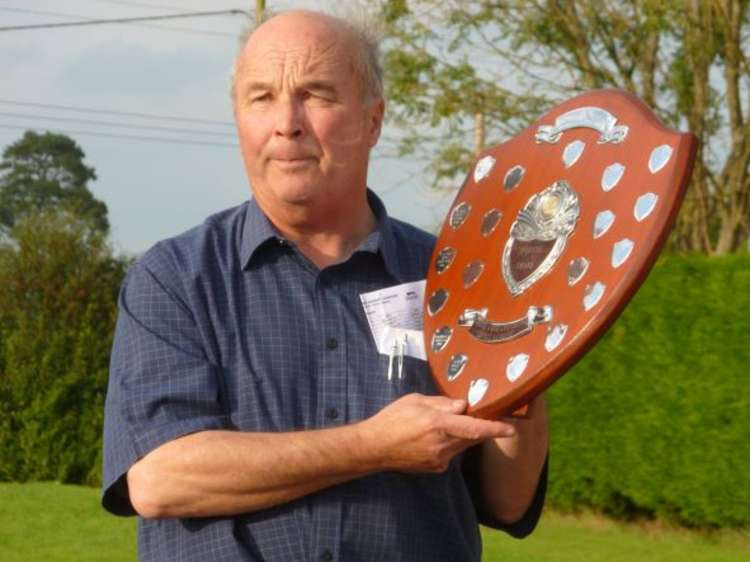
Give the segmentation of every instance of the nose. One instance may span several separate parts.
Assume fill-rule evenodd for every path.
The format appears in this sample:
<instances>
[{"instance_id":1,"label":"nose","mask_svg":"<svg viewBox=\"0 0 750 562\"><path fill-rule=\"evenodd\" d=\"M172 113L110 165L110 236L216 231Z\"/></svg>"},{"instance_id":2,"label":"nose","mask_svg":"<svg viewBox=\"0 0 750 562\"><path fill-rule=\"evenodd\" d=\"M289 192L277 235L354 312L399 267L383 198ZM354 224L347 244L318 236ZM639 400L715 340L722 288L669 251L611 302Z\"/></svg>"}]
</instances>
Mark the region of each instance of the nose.
<instances>
[{"instance_id":1,"label":"nose","mask_svg":"<svg viewBox=\"0 0 750 562\"><path fill-rule=\"evenodd\" d=\"M276 120L275 135L288 138L298 138L302 136L304 131L304 113L302 104L298 103L293 99L279 100L276 109L277 113Z\"/></svg>"}]
</instances>

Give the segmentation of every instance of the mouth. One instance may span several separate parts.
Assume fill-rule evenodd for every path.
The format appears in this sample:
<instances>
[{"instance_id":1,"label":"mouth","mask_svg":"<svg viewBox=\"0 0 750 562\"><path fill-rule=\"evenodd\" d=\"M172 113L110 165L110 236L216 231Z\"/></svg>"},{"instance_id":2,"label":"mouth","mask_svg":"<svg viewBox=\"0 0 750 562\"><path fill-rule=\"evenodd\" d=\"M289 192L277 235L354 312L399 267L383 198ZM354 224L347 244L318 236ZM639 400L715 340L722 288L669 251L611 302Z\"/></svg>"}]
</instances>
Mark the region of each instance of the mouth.
<instances>
[{"instance_id":1,"label":"mouth","mask_svg":"<svg viewBox=\"0 0 750 562\"><path fill-rule=\"evenodd\" d=\"M316 157L314 155L306 152L286 151L280 150L281 151L269 153L268 157L270 160L285 161L293 161L314 159Z\"/></svg>"},{"instance_id":2,"label":"mouth","mask_svg":"<svg viewBox=\"0 0 750 562\"><path fill-rule=\"evenodd\" d=\"M315 163L317 159L312 156L295 155L293 156L286 155L282 156L270 157L270 162L277 166L286 169L290 169L302 167Z\"/></svg>"}]
</instances>

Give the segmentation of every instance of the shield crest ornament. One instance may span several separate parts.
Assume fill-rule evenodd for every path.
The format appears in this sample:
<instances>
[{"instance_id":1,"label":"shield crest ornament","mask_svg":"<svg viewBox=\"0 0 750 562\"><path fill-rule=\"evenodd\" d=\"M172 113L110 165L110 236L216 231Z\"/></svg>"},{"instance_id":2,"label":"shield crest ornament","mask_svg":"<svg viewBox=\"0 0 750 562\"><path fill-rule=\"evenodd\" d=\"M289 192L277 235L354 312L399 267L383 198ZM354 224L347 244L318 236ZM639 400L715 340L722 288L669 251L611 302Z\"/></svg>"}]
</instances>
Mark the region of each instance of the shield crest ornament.
<instances>
[{"instance_id":1,"label":"shield crest ornament","mask_svg":"<svg viewBox=\"0 0 750 562\"><path fill-rule=\"evenodd\" d=\"M556 106L513 139L482 152L452 204L437 240L427 277L424 317L424 337L433 379L444 395L468 400L470 415L491 418L512 413L548 387L590 349L622 311L652 267L672 225L689 180L696 148L695 136L665 128L639 99L618 89L586 93Z\"/></svg>"},{"instance_id":2,"label":"shield crest ornament","mask_svg":"<svg viewBox=\"0 0 750 562\"><path fill-rule=\"evenodd\" d=\"M502 274L512 296L518 295L550 271L562 254L569 236L572 232L580 213L579 197L566 181L557 181L551 186L532 196L520 211L510 230L510 234L502 255Z\"/></svg>"}]
</instances>

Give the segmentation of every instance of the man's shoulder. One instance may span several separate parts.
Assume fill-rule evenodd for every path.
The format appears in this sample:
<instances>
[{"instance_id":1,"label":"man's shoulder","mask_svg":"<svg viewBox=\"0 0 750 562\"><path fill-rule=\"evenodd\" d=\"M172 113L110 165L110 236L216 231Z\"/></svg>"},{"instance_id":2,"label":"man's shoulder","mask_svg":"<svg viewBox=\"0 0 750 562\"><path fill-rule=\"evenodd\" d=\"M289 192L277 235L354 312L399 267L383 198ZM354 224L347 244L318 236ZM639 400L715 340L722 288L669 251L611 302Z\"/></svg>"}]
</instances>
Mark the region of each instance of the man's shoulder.
<instances>
[{"instance_id":1,"label":"man's shoulder","mask_svg":"<svg viewBox=\"0 0 750 562\"><path fill-rule=\"evenodd\" d=\"M435 243L435 237L427 232L421 229L397 219L389 218L390 228L384 248L386 260L392 273L403 282L423 279L428 269Z\"/></svg>"},{"instance_id":2,"label":"man's shoulder","mask_svg":"<svg viewBox=\"0 0 750 562\"><path fill-rule=\"evenodd\" d=\"M154 272L199 274L207 268L211 267L220 271L232 261L238 259L239 249L248 203L243 203L208 216L202 223L179 234L162 240L156 243L137 260L137 264Z\"/></svg>"},{"instance_id":3,"label":"man's shoulder","mask_svg":"<svg viewBox=\"0 0 750 562\"><path fill-rule=\"evenodd\" d=\"M422 251L431 254L437 238L432 234L418 227L395 218L389 217L392 230L398 242L406 243L418 251Z\"/></svg>"}]
</instances>

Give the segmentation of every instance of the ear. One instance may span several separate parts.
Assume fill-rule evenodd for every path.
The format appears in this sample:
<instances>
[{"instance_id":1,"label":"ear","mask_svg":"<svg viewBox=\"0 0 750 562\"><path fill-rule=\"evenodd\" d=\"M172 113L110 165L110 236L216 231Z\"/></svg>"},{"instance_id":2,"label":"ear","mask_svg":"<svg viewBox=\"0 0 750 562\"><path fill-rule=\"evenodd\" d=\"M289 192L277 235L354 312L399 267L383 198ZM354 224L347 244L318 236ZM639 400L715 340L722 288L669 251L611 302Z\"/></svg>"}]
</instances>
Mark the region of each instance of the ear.
<instances>
[{"instance_id":1,"label":"ear","mask_svg":"<svg viewBox=\"0 0 750 562\"><path fill-rule=\"evenodd\" d=\"M384 100L380 99L372 103L367 109L367 131L369 138L369 144L370 148L374 147L377 143L381 132L385 106Z\"/></svg>"}]
</instances>

